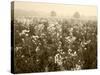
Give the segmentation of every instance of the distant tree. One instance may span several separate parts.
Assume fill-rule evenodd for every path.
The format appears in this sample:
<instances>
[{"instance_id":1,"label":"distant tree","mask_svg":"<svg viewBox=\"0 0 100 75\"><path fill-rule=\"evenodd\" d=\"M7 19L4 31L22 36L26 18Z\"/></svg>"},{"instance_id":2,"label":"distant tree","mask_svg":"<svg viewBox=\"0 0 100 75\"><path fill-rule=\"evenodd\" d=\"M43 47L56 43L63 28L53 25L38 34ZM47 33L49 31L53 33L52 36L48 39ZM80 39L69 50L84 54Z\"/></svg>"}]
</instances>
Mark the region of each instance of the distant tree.
<instances>
[{"instance_id":1,"label":"distant tree","mask_svg":"<svg viewBox=\"0 0 100 75\"><path fill-rule=\"evenodd\" d=\"M75 18L80 18L80 13L79 12L75 12L73 16Z\"/></svg>"},{"instance_id":2,"label":"distant tree","mask_svg":"<svg viewBox=\"0 0 100 75\"><path fill-rule=\"evenodd\" d=\"M56 12L55 11L51 11L51 14L49 14L53 17L57 16L56 15Z\"/></svg>"}]
</instances>

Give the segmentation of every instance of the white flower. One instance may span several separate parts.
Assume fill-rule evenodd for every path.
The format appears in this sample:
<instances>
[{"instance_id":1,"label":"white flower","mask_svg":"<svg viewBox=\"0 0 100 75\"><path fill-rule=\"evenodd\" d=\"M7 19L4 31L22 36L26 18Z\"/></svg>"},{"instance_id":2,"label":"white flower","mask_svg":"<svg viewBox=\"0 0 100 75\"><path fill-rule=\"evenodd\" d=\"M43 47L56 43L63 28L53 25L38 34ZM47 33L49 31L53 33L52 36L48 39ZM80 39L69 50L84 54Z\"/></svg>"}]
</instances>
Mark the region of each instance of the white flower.
<instances>
[{"instance_id":1,"label":"white flower","mask_svg":"<svg viewBox=\"0 0 100 75\"><path fill-rule=\"evenodd\" d=\"M37 40L38 37L39 39L39 36L34 36L34 35L30 38L34 38L32 39Z\"/></svg>"},{"instance_id":2,"label":"white flower","mask_svg":"<svg viewBox=\"0 0 100 75\"><path fill-rule=\"evenodd\" d=\"M23 43L25 41L23 37L22 39Z\"/></svg>"},{"instance_id":3,"label":"white flower","mask_svg":"<svg viewBox=\"0 0 100 75\"><path fill-rule=\"evenodd\" d=\"M26 36L30 35L28 34L24 35Z\"/></svg>"},{"instance_id":4,"label":"white flower","mask_svg":"<svg viewBox=\"0 0 100 75\"><path fill-rule=\"evenodd\" d=\"M87 50L87 48L84 48L84 50Z\"/></svg>"},{"instance_id":5,"label":"white flower","mask_svg":"<svg viewBox=\"0 0 100 75\"><path fill-rule=\"evenodd\" d=\"M21 58L24 58L26 56L22 55Z\"/></svg>"},{"instance_id":6,"label":"white flower","mask_svg":"<svg viewBox=\"0 0 100 75\"><path fill-rule=\"evenodd\" d=\"M80 70L81 68L81 66L77 64L76 65L76 70Z\"/></svg>"},{"instance_id":7,"label":"white flower","mask_svg":"<svg viewBox=\"0 0 100 75\"><path fill-rule=\"evenodd\" d=\"M37 53L40 49L38 45L35 50Z\"/></svg>"},{"instance_id":8,"label":"white flower","mask_svg":"<svg viewBox=\"0 0 100 75\"><path fill-rule=\"evenodd\" d=\"M55 63L59 64L57 65L62 65L63 62L62 61L63 58L62 57L60 54L56 54L55 57Z\"/></svg>"},{"instance_id":9,"label":"white flower","mask_svg":"<svg viewBox=\"0 0 100 75\"><path fill-rule=\"evenodd\" d=\"M39 62L38 58L36 61Z\"/></svg>"},{"instance_id":10,"label":"white flower","mask_svg":"<svg viewBox=\"0 0 100 75\"><path fill-rule=\"evenodd\" d=\"M25 60L25 63L27 63L27 60Z\"/></svg>"}]
</instances>

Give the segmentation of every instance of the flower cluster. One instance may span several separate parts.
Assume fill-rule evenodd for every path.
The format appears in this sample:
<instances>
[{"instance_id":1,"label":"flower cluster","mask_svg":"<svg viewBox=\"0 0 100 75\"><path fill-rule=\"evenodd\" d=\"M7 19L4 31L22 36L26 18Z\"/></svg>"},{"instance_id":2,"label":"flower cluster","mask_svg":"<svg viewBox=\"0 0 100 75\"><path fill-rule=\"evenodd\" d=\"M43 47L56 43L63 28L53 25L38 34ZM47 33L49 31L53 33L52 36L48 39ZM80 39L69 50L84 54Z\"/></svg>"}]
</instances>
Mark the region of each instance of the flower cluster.
<instances>
[{"instance_id":1,"label":"flower cluster","mask_svg":"<svg viewBox=\"0 0 100 75\"><path fill-rule=\"evenodd\" d=\"M97 32L96 21L94 21L88 20L90 21L77 20L80 22L76 24L76 19L73 20L75 20L74 23L72 19L61 18L63 19L61 19L55 18L55 20L54 22L52 18L42 18L34 17L30 18L24 17L26 18L18 18L14 20L15 38L15 47L14 45L15 54L14 59L15 57L15 62L14 64L16 68L16 72L38 72L51 71L70 70L76 70L83 69L96 68L96 62L97 62L96 58L97 40Z\"/></svg>"}]
</instances>

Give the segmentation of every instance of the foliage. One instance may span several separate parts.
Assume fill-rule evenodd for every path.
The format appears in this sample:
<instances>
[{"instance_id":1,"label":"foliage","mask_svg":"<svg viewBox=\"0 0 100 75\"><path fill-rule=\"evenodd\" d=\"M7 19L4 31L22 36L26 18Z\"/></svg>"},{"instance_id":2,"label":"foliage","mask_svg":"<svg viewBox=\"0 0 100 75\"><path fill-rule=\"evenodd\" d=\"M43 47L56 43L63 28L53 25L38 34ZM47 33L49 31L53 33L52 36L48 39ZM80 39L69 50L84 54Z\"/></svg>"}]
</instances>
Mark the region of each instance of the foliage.
<instances>
[{"instance_id":1,"label":"foliage","mask_svg":"<svg viewBox=\"0 0 100 75\"><path fill-rule=\"evenodd\" d=\"M27 23L27 26L23 21L19 21L17 18L14 22L15 32L15 48L14 46L15 57L14 55L15 61L14 65L15 67L15 71L16 73L27 72L38 72L51 71L70 70L74 70L87 69L96 68L97 62L97 34L96 21L84 21L86 22L81 21L81 24L83 25L78 24L74 24L74 22L72 26L72 22L68 22L70 21L65 19L63 21L60 19L56 19L56 23L51 22L52 19L44 18L35 18L37 17L29 19L30 18L25 18L27 21L27 19L32 20L31 22ZM22 18L21 20L23 20Z\"/></svg>"}]
</instances>

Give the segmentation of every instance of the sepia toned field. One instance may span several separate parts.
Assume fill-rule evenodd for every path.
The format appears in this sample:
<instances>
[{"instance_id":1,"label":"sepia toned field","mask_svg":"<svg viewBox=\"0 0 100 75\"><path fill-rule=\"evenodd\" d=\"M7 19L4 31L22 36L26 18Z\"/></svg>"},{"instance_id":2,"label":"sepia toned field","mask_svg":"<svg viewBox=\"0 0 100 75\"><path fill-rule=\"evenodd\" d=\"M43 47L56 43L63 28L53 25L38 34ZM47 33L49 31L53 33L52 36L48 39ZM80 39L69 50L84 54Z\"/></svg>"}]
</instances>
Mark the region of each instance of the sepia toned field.
<instances>
[{"instance_id":1,"label":"sepia toned field","mask_svg":"<svg viewBox=\"0 0 100 75\"><path fill-rule=\"evenodd\" d=\"M97 67L97 21L95 20L90 20L82 19L77 17L71 18L60 18L53 16L51 17L19 17L14 19L14 65L15 73L35 72L42 72L61 71L74 70L89 69L96 69Z\"/></svg>"}]
</instances>

